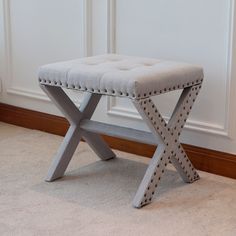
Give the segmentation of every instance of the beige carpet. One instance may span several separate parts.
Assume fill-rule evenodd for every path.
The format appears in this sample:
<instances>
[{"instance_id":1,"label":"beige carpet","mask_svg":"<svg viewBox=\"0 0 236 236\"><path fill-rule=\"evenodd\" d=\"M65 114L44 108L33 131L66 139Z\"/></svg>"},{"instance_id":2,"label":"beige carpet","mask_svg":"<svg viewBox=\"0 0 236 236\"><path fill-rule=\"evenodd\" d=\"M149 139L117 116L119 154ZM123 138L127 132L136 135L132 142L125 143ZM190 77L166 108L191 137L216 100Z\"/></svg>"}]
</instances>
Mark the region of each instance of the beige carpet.
<instances>
[{"instance_id":1,"label":"beige carpet","mask_svg":"<svg viewBox=\"0 0 236 236\"><path fill-rule=\"evenodd\" d=\"M44 179L53 156L62 140L62 137L0 123L0 235L66 235L70 236L77 235L99 235L103 236L124 235L151 235L168 236L185 235L198 236L205 235L236 236L236 181L207 173L200 172L201 180L193 184L184 184L174 169L170 166L163 179L155 197L153 203L139 210L132 208L131 202L147 166L148 159L116 151L119 158L108 162L103 162L98 159L85 143L81 143L63 179L52 183L45 183Z\"/></svg>"}]
</instances>

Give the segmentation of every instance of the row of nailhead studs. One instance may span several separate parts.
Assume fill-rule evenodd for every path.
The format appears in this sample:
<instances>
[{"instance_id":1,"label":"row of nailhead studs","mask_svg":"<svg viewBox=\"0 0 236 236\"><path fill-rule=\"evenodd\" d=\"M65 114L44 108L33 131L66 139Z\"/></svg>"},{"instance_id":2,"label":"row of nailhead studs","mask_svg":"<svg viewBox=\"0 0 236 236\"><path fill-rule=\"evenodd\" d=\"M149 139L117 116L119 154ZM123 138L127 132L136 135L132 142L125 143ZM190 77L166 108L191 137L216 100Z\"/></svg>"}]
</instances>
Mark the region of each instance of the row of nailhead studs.
<instances>
[{"instance_id":1,"label":"row of nailhead studs","mask_svg":"<svg viewBox=\"0 0 236 236\"><path fill-rule=\"evenodd\" d=\"M199 178L199 177L196 171L187 157L183 150L180 150L181 153L184 158L177 158L177 159L181 165L182 168L185 172L191 182ZM155 186L154 190L153 190L150 195L149 191L151 188L151 186L148 187L147 191L144 196L144 201L141 202L141 205L144 205L151 202L153 194L154 196L154 191L157 186L157 181L155 181ZM152 184L154 182L156 173L160 173L158 171L159 165L158 165L155 172L154 171L154 176L152 177L151 182ZM191 177L189 172L187 171L190 167L194 173L194 177L193 178ZM147 109L145 105L147 102L147 100L143 102L144 105L143 108L145 112ZM201 85L194 88L193 86L192 91L202 88L201 87ZM192 104L194 102L197 95L198 95L198 91L197 91L193 99L193 100ZM150 112L147 112L148 117L153 121L153 117L150 117ZM149 104L150 103L152 102L151 99L148 99ZM154 104L152 104L152 108L155 108ZM158 113L157 109L155 109L155 113ZM189 113L189 111L187 111L186 118ZM172 151L172 154L174 154L176 158L176 154ZM170 157L168 157L168 162L170 162ZM192 96L190 92L189 95L190 98ZM181 118L183 116L181 112L180 115ZM186 119L183 119L184 123L186 122ZM190 110L191 110L192 106L189 106ZM160 114L158 114L159 116L157 117L161 118ZM160 176L158 179L158 183L160 180ZM163 119L161 119L160 122L163 122ZM182 129L184 124L182 124L181 127ZM161 135L163 134L160 134L164 139L166 138ZM187 105L188 103L188 100L186 100ZM181 133L178 133L178 137L180 134ZM167 163L167 161L165 164L166 167ZM164 172L164 169L161 171ZM141 104L139 105L142 105L142 101ZM178 147L181 148L181 146ZM184 104L185 105L186 107L186 104ZM177 143L177 138L176 141ZM188 168L187 166L188 164Z\"/></svg>"},{"instance_id":2,"label":"row of nailhead studs","mask_svg":"<svg viewBox=\"0 0 236 236\"><path fill-rule=\"evenodd\" d=\"M77 86L73 85L69 85L66 83L64 84L61 82L54 81L52 82L48 80L43 79L39 79L39 81L41 84L45 84L59 86L64 86L68 88L69 89L76 89L82 91L86 91L94 93L98 93L112 95L117 95L126 97L135 98L135 94L130 95L129 93L125 93L116 91L114 90L110 91L106 89L102 89L104 90L97 89L97 90L92 88L92 89L85 87Z\"/></svg>"},{"instance_id":3,"label":"row of nailhead studs","mask_svg":"<svg viewBox=\"0 0 236 236\"><path fill-rule=\"evenodd\" d=\"M190 169L194 172L194 176L193 179L189 179L192 181L196 181L195 180L199 179L199 176L192 164L188 159L186 154L184 152L184 157L187 162L187 159L189 163L185 163L188 164L188 168L192 168ZM192 104L195 102L197 95L198 97L199 91L201 88L201 84L198 86L194 86L192 89L193 94L194 92L193 96L191 94L190 92L189 97L191 97L192 96ZM180 148L182 149L181 152L183 153L184 150L183 149L180 145L179 149Z\"/></svg>"},{"instance_id":4,"label":"row of nailhead studs","mask_svg":"<svg viewBox=\"0 0 236 236\"><path fill-rule=\"evenodd\" d=\"M174 128L176 131L178 135L176 138L175 142L177 143L177 139L182 129L183 128L191 109L192 109L192 105L195 101L196 98L198 94L198 91L196 91L196 92L193 96L191 92L190 92L188 96L189 96L182 105L182 109L180 108L182 112L180 114L175 127ZM145 112L147 109L145 105L147 102L151 103L151 107L152 107L154 111L153 113L156 113L155 118L157 115L159 119L159 123L162 123L163 126L159 127L157 124L157 123L154 118L150 112L147 112L147 114L149 118L152 122L156 129L163 139L165 143L165 135L163 135L165 132L166 131L160 128L163 127L167 127L167 125L164 120L161 116L157 109L155 107L154 103L152 103L151 99L146 99L146 100L142 102L141 100L140 105L144 104L144 106L143 108ZM192 91L201 89L201 85L197 86L195 86L191 89ZM170 128L168 128L168 131L170 131ZM189 98L192 98L192 100L190 99L189 101ZM170 134L174 135L174 133L172 133ZM166 143L167 145L168 147L168 143Z\"/></svg>"},{"instance_id":5,"label":"row of nailhead studs","mask_svg":"<svg viewBox=\"0 0 236 236\"><path fill-rule=\"evenodd\" d=\"M181 113L180 113L177 121L176 122L176 126L175 124L174 131L175 129L178 133L178 136L180 136L180 133L184 126L187 120L187 118L192 108L192 105L195 100L195 97L193 97L191 92L190 92L181 105L180 109L179 107ZM194 89L194 87L192 87L191 91L195 90ZM192 96L193 100L189 100Z\"/></svg>"},{"instance_id":6,"label":"row of nailhead studs","mask_svg":"<svg viewBox=\"0 0 236 236\"><path fill-rule=\"evenodd\" d=\"M63 84L62 82L53 81L43 79L39 79L39 82L43 84L55 85L60 86L64 86L68 88L81 90L82 91L96 92L98 93L116 95L127 97L134 99L138 98L139 99L151 96L153 96L171 91L178 89L182 89L190 86L193 85L201 83L203 79L199 80L197 80L191 83L187 83L182 85L174 86L169 88L165 88L162 90L157 91L159 90L152 91L148 93L144 93L143 95L139 94L138 93L137 98L135 94L132 94L126 93L115 91L116 90L109 91L105 89L103 90L97 90L91 89L84 87L72 85L68 85L68 83Z\"/></svg>"},{"instance_id":7,"label":"row of nailhead studs","mask_svg":"<svg viewBox=\"0 0 236 236\"><path fill-rule=\"evenodd\" d=\"M202 83L203 79L199 79L199 80L194 81L190 83L191 82L188 82L185 84L175 86L167 88L165 88L161 90L155 90L148 93L144 93L143 95L139 94L137 96L138 99L144 98L146 97L153 96L164 93L176 90L181 89L192 86L197 84Z\"/></svg>"},{"instance_id":8,"label":"row of nailhead studs","mask_svg":"<svg viewBox=\"0 0 236 236\"><path fill-rule=\"evenodd\" d=\"M146 205L146 204L151 202L153 197L155 193L156 188L157 188L159 183L161 179L161 175L163 174L166 167L170 161L170 155L164 163L162 167L161 168L161 164L158 164L155 169L155 170L151 179L151 181L144 195L144 197L141 203L141 206ZM165 151L164 153L160 160L161 162L165 160L162 159L166 159L165 154L166 156Z\"/></svg>"},{"instance_id":9,"label":"row of nailhead studs","mask_svg":"<svg viewBox=\"0 0 236 236\"><path fill-rule=\"evenodd\" d=\"M179 144L178 148L181 154L182 158L177 158L181 166L185 173L188 177L190 182L192 182L199 178L199 177L195 169L192 164L187 157L187 156L183 149L182 148ZM160 170L160 165L158 164L154 173L151 180L151 184L148 187L144 196L144 198L142 202L141 201L141 206L145 205L151 201L156 189L161 178L161 174L157 175L157 173L161 173L159 171L164 174L164 168ZM189 96L183 105L185 106L185 110L184 108L182 109L186 111L186 107L189 103L189 110L187 110L186 114L186 118L187 118L198 93L198 91L196 91L195 96L192 96L192 93L189 93L188 97ZM143 108L146 114L155 126L155 120L153 123L153 118L150 114L146 106L147 103L151 103L151 106L154 110L155 106L152 102L151 99L148 99L142 103L141 101L139 105L143 105ZM155 113L158 113L159 121L164 124L165 128L167 126L166 125L163 119L156 109L155 108ZM199 86L195 86L191 89L192 91L201 89L201 85ZM164 164L166 168L168 162L170 162L170 157L168 157L168 161ZM163 139L165 139L165 135L164 137L162 131L159 131ZM191 104L192 103L191 105L188 100L191 96L192 98ZM174 155L174 151L170 152L176 157L176 152ZM191 176L190 173L194 172L194 176ZM180 113L180 117L184 117L182 113ZM181 128L183 128L184 124L181 124ZM186 119L181 120L185 123ZM157 127L156 127L158 131L161 128ZM161 161L164 160L162 156ZM189 167L191 170L191 172L189 172ZM180 129L178 135L179 136L180 134ZM180 123L180 120L178 120L178 123ZM176 143L178 142L176 137ZM155 184L154 188L153 184ZM151 189L151 193L149 192ZM168 147L168 142L167 145Z\"/></svg>"},{"instance_id":10,"label":"row of nailhead studs","mask_svg":"<svg viewBox=\"0 0 236 236\"><path fill-rule=\"evenodd\" d=\"M168 157L168 161L166 161L162 166L161 163L156 166L155 170L151 178L151 179L150 183L145 192L144 197L141 203L141 205L144 205L152 201L152 199L155 193L156 188L158 187L158 183L160 182L161 178L161 176L164 172L165 168L167 165L170 159L170 157ZM162 162L164 158L165 154L164 153L160 160L160 162Z\"/></svg>"},{"instance_id":11,"label":"row of nailhead studs","mask_svg":"<svg viewBox=\"0 0 236 236\"><path fill-rule=\"evenodd\" d=\"M187 120L188 115L189 115L192 108L192 106L195 101L198 94L198 91L195 90L199 90L201 88L201 84L198 86L193 86L191 89L192 92L189 93L187 98L185 100L181 105L181 113L180 113L177 121L176 122L176 126L175 124L174 131L175 129L177 133L178 131L178 136L180 136L180 134ZM196 91L196 93L193 92Z\"/></svg>"},{"instance_id":12,"label":"row of nailhead studs","mask_svg":"<svg viewBox=\"0 0 236 236\"><path fill-rule=\"evenodd\" d=\"M162 117L161 115L156 108L155 105L150 98L147 99L143 101L140 101L140 103L141 107L143 103L143 109L151 121L153 125L159 134L162 138L164 142L167 146L169 145L168 140L167 141L165 134L166 132L165 127L166 129L167 125L165 121ZM147 108L146 104L150 103L148 104L150 104L149 108ZM151 108L152 110L152 112L147 109ZM157 118L160 121L158 122L157 123ZM164 126L165 128L163 128ZM160 124L162 125L159 125Z\"/></svg>"},{"instance_id":13,"label":"row of nailhead studs","mask_svg":"<svg viewBox=\"0 0 236 236\"><path fill-rule=\"evenodd\" d=\"M177 157L176 158L181 166L181 167L184 171L189 180L189 182L193 182L198 179L199 179L199 176L192 164L188 158L186 154L181 145L178 146L179 151L179 155L181 155L181 158ZM192 175L193 172L193 177Z\"/></svg>"},{"instance_id":14,"label":"row of nailhead studs","mask_svg":"<svg viewBox=\"0 0 236 236\"><path fill-rule=\"evenodd\" d=\"M181 145L178 146L178 147L180 155L185 158L180 158L178 157L176 158L185 172L185 173L188 177L190 182L192 182L199 178L199 177L191 162L189 160ZM191 91L188 95L188 98L187 98L182 106L183 106L183 110L187 112L186 113L186 117L188 116L189 112L190 111L195 100L201 87L201 85L197 86L195 86L191 88L192 94ZM191 173L194 172L194 176L191 176L190 173ZM189 105L189 110L186 111L186 106L187 108ZM184 124L181 124L181 129L183 128ZM192 171L188 172L189 167ZM184 123L186 122L186 119L183 119ZM180 133L180 129L178 134L179 135ZM179 115L182 115L183 117L182 113ZM180 120L176 121L179 122L179 121ZM189 100L190 97L190 102ZM194 92L195 90L195 94ZM175 156L176 157L176 153Z\"/></svg>"},{"instance_id":15,"label":"row of nailhead studs","mask_svg":"<svg viewBox=\"0 0 236 236\"><path fill-rule=\"evenodd\" d=\"M144 198L141 203L141 206L145 205L151 202L153 196L160 180L161 180L161 176L164 172L164 170L167 165L170 161L170 157L169 155L167 159L166 156L167 154L165 150L163 154L164 155L160 158L160 162L156 167L152 177L151 180L150 184L146 190L145 195L144 193ZM163 123L164 127L166 124L164 120L159 113L151 99L147 99L143 101L140 101L140 104L144 111L147 116L148 116L152 123L158 131L165 142L166 138L163 131L162 131L161 127L157 126L156 118L157 119L159 119L159 123ZM157 114L154 118L151 114L151 113ZM161 165L163 161L164 161L163 165ZM152 112L149 110L152 109ZM168 141L167 143L167 147L168 145Z\"/></svg>"}]
</instances>

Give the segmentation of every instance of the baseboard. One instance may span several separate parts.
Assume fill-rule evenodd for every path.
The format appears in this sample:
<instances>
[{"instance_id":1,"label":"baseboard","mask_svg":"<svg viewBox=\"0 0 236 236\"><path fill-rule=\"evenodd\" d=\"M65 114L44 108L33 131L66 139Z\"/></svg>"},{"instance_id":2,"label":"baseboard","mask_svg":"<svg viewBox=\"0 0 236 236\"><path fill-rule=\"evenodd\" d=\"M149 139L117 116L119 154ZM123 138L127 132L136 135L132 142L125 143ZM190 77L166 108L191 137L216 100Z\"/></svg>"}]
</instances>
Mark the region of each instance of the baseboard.
<instances>
[{"instance_id":1,"label":"baseboard","mask_svg":"<svg viewBox=\"0 0 236 236\"><path fill-rule=\"evenodd\" d=\"M0 121L20 126L27 128L39 130L58 135L64 136L69 126L69 125L65 118L40 112L30 110L22 108L0 103ZM236 155L226 153L185 144L183 146L190 159L194 165L197 169L216 174L236 179ZM108 136L103 136L106 141L112 148L130 153L136 154L147 157L152 157L156 147L152 145L149 145L112 137Z\"/></svg>"}]
</instances>

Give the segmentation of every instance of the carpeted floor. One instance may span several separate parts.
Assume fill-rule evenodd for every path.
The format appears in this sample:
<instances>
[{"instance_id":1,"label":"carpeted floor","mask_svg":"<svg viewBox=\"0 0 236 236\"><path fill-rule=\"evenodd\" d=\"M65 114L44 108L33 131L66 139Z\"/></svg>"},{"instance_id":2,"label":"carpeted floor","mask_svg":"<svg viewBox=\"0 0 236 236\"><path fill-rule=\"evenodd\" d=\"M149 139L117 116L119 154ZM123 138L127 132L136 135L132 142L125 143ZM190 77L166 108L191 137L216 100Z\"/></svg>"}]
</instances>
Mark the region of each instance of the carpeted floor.
<instances>
[{"instance_id":1,"label":"carpeted floor","mask_svg":"<svg viewBox=\"0 0 236 236\"><path fill-rule=\"evenodd\" d=\"M169 236L185 235L198 236L204 235L221 236L236 236L236 180L226 178L206 173L200 172L201 179L193 184L184 184L174 169L170 166L166 172L152 204L138 210L133 208L131 202L144 173L149 159L117 151L118 158L108 162L100 161L85 143L80 144L72 160L64 178L52 183L43 182L53 156L62 140L62 137L0 123L0 235L20 235L25 236L30 235L67 235L130 236L148 235Z\"/></svg>"}]
</instances>

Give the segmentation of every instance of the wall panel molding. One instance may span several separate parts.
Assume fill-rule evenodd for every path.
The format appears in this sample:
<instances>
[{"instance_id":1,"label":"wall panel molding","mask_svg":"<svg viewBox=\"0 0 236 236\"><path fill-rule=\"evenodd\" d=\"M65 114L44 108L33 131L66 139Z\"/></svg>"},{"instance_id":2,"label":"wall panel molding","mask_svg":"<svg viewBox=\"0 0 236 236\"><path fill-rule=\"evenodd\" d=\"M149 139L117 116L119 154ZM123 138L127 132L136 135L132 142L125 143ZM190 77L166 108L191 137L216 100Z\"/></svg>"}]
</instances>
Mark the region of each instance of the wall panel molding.
<instances>
[{"instance_id":1,"label":"wall panel molding","mask_svg":"<svg viewBox=\"0 0 236 236\"><path fill-rule=\"evenodd\" d=\"M13 88L9 88L7 91L8 94L16 95L25 97L38 100L49 102L51 102L49 98L42 92L42 93L31 90L21 89L22 88L11 87Z\"/></svg>"},{"instance_id":2,"label":"wall panel molding","mask_svg":"<svg viewBox=\"0 0 236 236\"><path fill-rule=\"evenodd\" d=\"M218 145L223 150L235 150L234 146L230 142L236 138L236 111L235 107L236 91L236 43L236 24L234 23L236 20L236 7L235 0L226 0L223 6L227 6L223 12L229 23L226 25L226 20L222 21L228 30L221 31L229 34L225 38L225 44L228 48L225 47L221 54L224 58L223 65L228 67L221 70L224 74L222 79L225 92L221 90L223 94L227 94L225 107L221 109L221 114L219 119L209 118L207 122L204 122L200 119L194 120L190 118L185 127L190 139L189 143L193 143L207 147L208 143L210 147L214 146L214 149ZM103 0L99 3L94 0L80 0L79 4L83 9L83 16L81 17L82 9L80 8L79 19L84 19L83 22L77 22L77 26L80 30L78 35L79 41L81 34L82 45L81 51L81 55L86 56L91 56L94 51L96 54L96 48L99 48L98 53L104 53L106 49L108 53L116 53L119 45L116 28L119 26L116 17L120 5L119 1L113 0ZM4 10L3 22L4 36L3 43L4 49L2 50L5 55L2 65L3 71L2 75L3 79L3 90L1 96L2 101L8 103L17 105L21 104L29 108L35 107L42 110L44 105L51 107L50 101L45 94L36 88L30 87L26 88L20 86L15 75L18 71L14 62L16 53L11 47L16 45L11 43L12 39L14 44L14 31L11 36L11 19L14 27L14 17L11 17L11 6L12 0L0 0L3 4ZM103 116L107 113L104 119L110 122L116 121L127 122L127 124L141 125L141 118L134 108L119 101L121 100L112 97L108 97L103 100L102 108L100 112ZM80 96L71 92L69 92L73 101L78 105L80 101ZM212 137L215 140L221 140L223 143L212 141ZM101 37L96 37L96 33L102 35ZM98 10L96 4L100 4L102 2ZM99 17L99 22L96 22L97 17ZM83 35L81 33L81 25L82 27ZM95 15L94 10L99 14ZM168 121L168 116L164 118ZM187 130L194 131L189 133ZM94 18L94 27L92 20ZM26 80L22 79L25 84ZM196 142L197 139L202 141ZM91 40L94 36L94 41ZM101 32L101 26L103 27Z\"/></svg>"},{"instance_id":3,"label":"wall panel molding","mask_svg":"<svg viewBox=\"0 0 236 236\"><path fill-rule=\"evenodd\" d=\"M228 17L229 24L228 37L228 46L226 58L227 71L226 82L226 91L225 91L227 99L225 109L224 126L200 121L188 119L186 124L185 129L195 131L222 136L228 138L232 137L230 126L231 116L231 110L233 110L233 106L230 102L231 94L233 93L231 84L234 77L232 73L233 57L233 50L235 34L234 28L236 19L235 10L236 12L235 0L230 0L230 5ZM116 13L117 9L116 4L116 0L107 0L107 11L108 9L107 18L107 43L108 41L107 49L108 47L107 53L114 53L117 51L116 48ZM116 98L107 98L107 114L120 117L141 120L141 116L131 108L131 109L125 107L117 106ZM164 118L168 121L169 117Z\"/></svg>"},{"instance_id":4,"label":"wall panel molding","mask_svg":"<svg viewBox=\"0 0 236 236\"><path fill-rule=\"evenodd\" d=\"M12 80L12 59L11 40L11 29L10 24L11 26L10 17L10 0L3 0L3 15L4 23L3 21L4 31L4 55L5 59L4 68L4 76L7 80L5 83L6 89L10 88Z\"/></svg>"},{"instance_id":5,"label":"wall panel molding","mask_svg":"<svg viewBox=\"0 0 236 236\"><path fill-rule=\"evenodd\" d=\"M91 56L92 54L92 49L93 51L92 44L92 0L83 0L83 55L84 57Z\"/></svg>"},{"instance_id":6,"label":"wall panel molding","mask_svg":"<svg viewBox=\"0 0 236 236\"><path fill-rule=\"evenodd\" d=\"M141 121L142 119L138 112L134 109L126 108L119 106L118 107L116 103L117 101L116 97L107 97L107 114L112 115L118 116L126 118L130 118L132 119L139 120Z\"/></svg>"},{"instance_id":7,"label":"wall panel molding","mask_svg":"<svg viewBox=\"0 0 236 236\"><path fill-rule=\"evenodd\" d=\"M116 0L107 0L107 53L116 53Z\"/></svg>"},{"instance_id":8,"label":"wall panel molding","mask_svg":"<svg viewBox=\"0 0 236 236\"><path fill-rule=\"evenodd\" d=\"M228 45L227 64L227 79L226 90L227 98L226 105L225 110L226 108L225 122L224 126L229 138L233 138L236 127L234 123L235 123L235 119L236 115L234 111L235 109L235 105L233 101L236 99L235 88L236 80L235 75L235 69L232 67L234 66L236 61L235 60L236 52L235 48L236 30L236 1L234 0L230 0L229 18L229 22L228 43L229 47Z\"/></svg>"},{"instance_id":9,"label":"wall panel molding","mask_svg":"<svg viewBox=\"0 0 236 236\"><path fill-rule=\"evenodd\" d=\"M12 40L11 31L11 27L10 4L10 0L3 0L4 14L4 32L5 38L4 42L5 46L4 48L5 54L5 77L7 81L5 84L5 90L8 95L28 97L37 100L51 103L50 99L43 93L36 91L31 90L17 87L13 85L13 75L12 70L13 72L12 55L11 44ZM90 56L92 52L92 0L83 0L83 36L82 40L83 42L83 57Z\"/></svg>"},{"instance_id":10,"label":"wall panel molding","mask_svg":"<svg viewBox=\"0 0 236 236\"><path fill-rule=\"evenodd\" d=\"M185 126L185 129L207 133L209 133L225 137L228 137L228 133L225 130L223 126L214 125L214 124L204 122L192 120L193 119L188 119ZM117 105L117 99L114 97L108 97L107 104L107 114L122 117L141 121L142 119L138 112L134 109L130 108L127 108ZM166 116L163 116L163 117L167 123L168 122L170 118Z\"/></svg>"}]
</instances>

